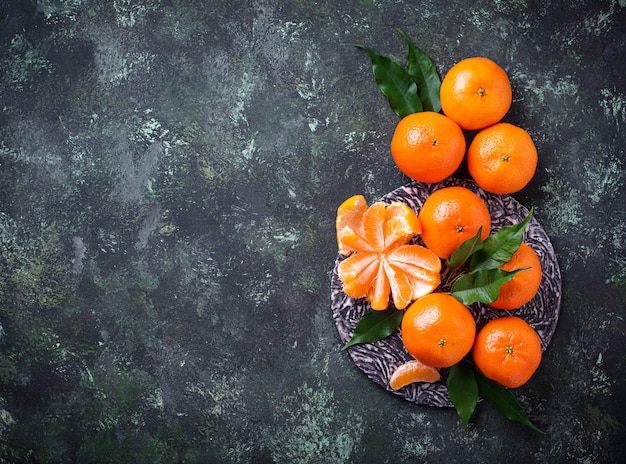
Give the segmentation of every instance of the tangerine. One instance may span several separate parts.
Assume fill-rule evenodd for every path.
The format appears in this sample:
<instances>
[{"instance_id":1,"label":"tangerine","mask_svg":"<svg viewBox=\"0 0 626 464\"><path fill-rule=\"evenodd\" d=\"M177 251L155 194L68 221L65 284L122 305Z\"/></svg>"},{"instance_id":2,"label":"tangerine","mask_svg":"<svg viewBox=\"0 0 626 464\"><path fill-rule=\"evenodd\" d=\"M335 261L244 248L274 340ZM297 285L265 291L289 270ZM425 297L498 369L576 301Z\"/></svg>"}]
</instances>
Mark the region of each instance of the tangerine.
<instances>
[{"instance_id":1,"label":"tangerine","mask_svg":"<svg viewBox=\"0 0 626 464\"><path fill-rule=\"evenodd\" d=\"M508 316L491 320L477 334L472 353L474 362L480 371L487 377L509 388L516 388L526 383L532 376L539 366L542 356L542 351L540 338L533 328L521 318L514 316Z\"/></svg>"},{"instance_id":2,"label":"tangerine","mask_svg":"<svg viewBox=\"0 0 626 464\"><path fill-rule=\"evenodd\" d=\"M440 86L440 101L443 113L456 122L462 129L471 130L478 130L496 123L501 120L510 108L512 101L512 92L509 79L505 71L500 66L490 59L482 57L471 57L463 60L454 65L445 76Z\"/></svg>"},{"instance_id":3,"label":"tangerine","mask_svg":"<svg viewBox=\"0 0 626 464\"><path fill-rule=\"evenodd\" d=\"M381 202L376 203L369 209L365 198L361 195L354 195L343 202L337 210L336 223L337 240L340 254L347 255L359 251L380 251L396 242L405 243L415 235L421 233L421 224L414 211L407 204L400 202L394 202L388 205Z\"/></svg>"},{"instance_id":4,"label":"tangerine","mask_svg":"<svg viewBox=\"0 0 626 464\"><path fill-rule=\"evenodd\" d=\"M440 283L441 261L433 252L422 246L408 243L416 234L421 233L421 224L415 212L406 204L398 201L389 204L379 201L368 207L364 197L357 195L345 200L337 211L336 226L339 253L348 257L338 264L337 273L343 285L344 293L353 298L365 298L375 310L387 309L391 295L396 309L404 309L412 301L434 290Z\"/></svg>"},{"instance_id":5,"label":"tangerine","mask_svg":"<svg viewBox=\"0 0 626 464\"><path fill-rule=\"evenodd\" d=\"M439 381L441 378L439 371L435 368L426 365L419 361L420 360L413 359L399 366L392 374L389 381L389 385L393 390L397 390L409 384L416 382L428 382L430 383Z\"/></svg>"},{"instance_id":6,"label":"tangerine","mask_svg":"<svg viewBox=\"0 0 626 464\"><path fill-rule=\"evenodd\" d=\"M391 141L391 152L395 163L404 174L417 181L432 183L441 181L453 174L460 165L465 155L466 143L462 130L453 120L439 113L426 111L407 115L397 125Z\"/></svg>"},{"instance_id":7,"label":"tangerine","mask_svg":"<svg viewBox=\"0 0 626 464\"><path fill-rule=\"evenodd\" d=\"M443 259L449 258L456 249L466 240L476 235L482 225L481 237L483 241L490 233L491 224L490 213L484 201L476 194L467 188L459 186L443 187L432 193L425 201L419 214L422 230L421 236L424 244L438 256Z\"/></svg>"},{"instance_id":8,"label":"tangerine","mask_svg":"<svg viewBox=\"0 0 626 464\"><path fill-rule=\"evenodd\" d=\"M539 288L542 278L542 270L540 261L536 253L530 246L525 243L521 243L520 248L516 251L508 262L501 266L502 269L508 271L514 271L519 269L530 268L516 273L511 280L503 284L497 299L488 305L497 309L510 310L518 308L533 299Z\"/></svg>"},{"instance_id":9,"label":"tangerine","mask_svg":"<svg viewBox=\"0 0 626 464\"><path fill-rule=\"evenodd\" d=\"M449 367L455 364L465 357L472 348L476 332L476 327L474 319L468 308L449 294L441 293L431 293L418 299L406 310L401 323L401 334L404 345L408 353L426 365L437 368Z\"/></svg>"},{"instance_id":10,"label":"tangerine","mask_svg":"<svg viewBox=\"0 0 626 464\"><path fill-rule=\"evenodd\" d=\"M363 235L362 228L362 217L368 207L365 197L361 195L354 195L343 202L338 208L336 218L336 234L338 246L338 252L343 255L347 255L357 251L370 251L370 247L364 240L359 238Z\"/></svg>"},{"instance_id":11,"label":"tangerine","mask_svg":"<svg viewBox=\"0 0 626 464\"><path fill-rule=\"evenodd\" d=\"M467 155L467 161L470 174L479 186L489 192L500 194L509 194L519 191L527 185L535 174L538 160L537 150L530 135L523 129L508 123L498 123L479 132L470 144Z\"/></svg>"}]
</instances>

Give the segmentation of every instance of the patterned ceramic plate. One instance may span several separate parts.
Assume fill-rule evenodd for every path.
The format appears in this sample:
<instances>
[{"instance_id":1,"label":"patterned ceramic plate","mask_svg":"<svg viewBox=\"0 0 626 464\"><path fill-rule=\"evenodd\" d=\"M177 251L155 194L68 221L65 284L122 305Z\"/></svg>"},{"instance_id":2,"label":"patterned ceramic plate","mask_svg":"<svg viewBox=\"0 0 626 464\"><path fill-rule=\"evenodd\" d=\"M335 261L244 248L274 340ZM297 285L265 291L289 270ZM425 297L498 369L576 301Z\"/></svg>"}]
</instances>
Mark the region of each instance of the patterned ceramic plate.
<instances>
[{"instance_id":1,"label":"patterned ceramic plate","mask_svg":"<svg viewBox=\"0 0 626 464\"><path fill-rule=\"evenodd\" d=\"M524 239L537 253L542 266L543 278L537 294L530 302L516 310L503 312L479 303L474 304L470 308L475 318L478 330L490 320L505 315L516 315L527 321L538 333L542 343L542 350L546 349L555 331L559 314L561 297L561 278L558 263L548 236L533 216L527 227ZM397 331L389 337L378 342L355 345L347 350L357 366L372 380L388 390L418 404L445 407L451 407L444 380L432 384L426 383L411 384L397 391L392 390L388 385L389 377L397 367L412 358L404 349L399 332ZM520 223L530 211L508 195L496 195L483 191L472 181L464 179L449 179L440 183L433 184L411 183L395 190L382 198L384 202L402 201L412 207L414 211L419 212L425 199L438 188L454 185L461 185L477 193L488 205L491 215L493 233L504 226ZM370 309L368 304L362 299L355 300L347 296L342 290L342 285L337 275L337 265L344 257L338 255L335 265L331 285L331 305L336 326L343 344L350 339L361 316ZM442 375L445 380L447 372L442 369ZM421 243L418 237L415 243Z\"/></svg>"}]
</instances>

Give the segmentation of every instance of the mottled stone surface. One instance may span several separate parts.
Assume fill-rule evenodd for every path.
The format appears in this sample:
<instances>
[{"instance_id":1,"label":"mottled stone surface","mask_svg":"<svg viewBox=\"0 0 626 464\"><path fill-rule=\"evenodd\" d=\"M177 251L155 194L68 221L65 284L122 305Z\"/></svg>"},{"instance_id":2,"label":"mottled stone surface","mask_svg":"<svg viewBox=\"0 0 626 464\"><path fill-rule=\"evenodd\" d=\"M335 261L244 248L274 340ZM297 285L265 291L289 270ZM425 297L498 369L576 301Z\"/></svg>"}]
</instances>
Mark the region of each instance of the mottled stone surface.
<instances>
[{"instance_id":1,"label":"mottled stone surface","mask_svg":"<svg viewBox=\"0 0 626 464\"><path fill-rule=\"evenodd\" d=\"M432 1L106 0L4 0L0 5L0 453L1 462L272 463L524 462L602 463L623 460L626 417L626 253L625 249L626 7L625 1ZM511 76L515 104L505 119L529 130L541 155L533 183L514 197L535 211L554 244L563 273L563 301L558 329L535 377L516 393L533 420L548 433L541 435L501 417L488 405L480 404L465 434L453 410L421 407L403 401L368 380L341 349L329 308L329 279L335 257L334 220L336 207L347 197L360 192L371 201L407 182L391 162L388 146L397 120L374 84L368 57L352 45L360 42L401 61L406 46L394 29L401 28L435 60L442 74L461 58L480 54L497 60Z\"/></svg>"}]
</instances>

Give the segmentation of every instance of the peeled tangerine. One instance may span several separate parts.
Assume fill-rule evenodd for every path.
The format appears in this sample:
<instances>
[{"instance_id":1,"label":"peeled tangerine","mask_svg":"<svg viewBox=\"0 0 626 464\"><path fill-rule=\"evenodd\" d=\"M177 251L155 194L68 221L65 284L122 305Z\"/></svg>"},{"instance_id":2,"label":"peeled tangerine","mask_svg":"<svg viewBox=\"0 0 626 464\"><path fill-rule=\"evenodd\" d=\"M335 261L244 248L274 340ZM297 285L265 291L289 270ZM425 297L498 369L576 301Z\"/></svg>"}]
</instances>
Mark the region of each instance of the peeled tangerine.
<instances>
[{"instance_id":1,"label":"peeled tangerine","mask_svg":"<svg viewBox=\"0 0 626 464\"><path fill-rule=\"evenodd\" d=\"M391 294L394 305L397 309L404 309L412 301L431 292L440 285L441 261L433 252L422 246L408 243L414 236L421 233L421 224L415 212L405 203L397 201L389 204L379 201L368 207L365 198L359 194L348 199L337 209L336 230L339 253L348 257L338 264L338 275L343 284L344 293L353 298L365 298L374 310L383 310L388 308Z\"/></svg>"}]
</instances>

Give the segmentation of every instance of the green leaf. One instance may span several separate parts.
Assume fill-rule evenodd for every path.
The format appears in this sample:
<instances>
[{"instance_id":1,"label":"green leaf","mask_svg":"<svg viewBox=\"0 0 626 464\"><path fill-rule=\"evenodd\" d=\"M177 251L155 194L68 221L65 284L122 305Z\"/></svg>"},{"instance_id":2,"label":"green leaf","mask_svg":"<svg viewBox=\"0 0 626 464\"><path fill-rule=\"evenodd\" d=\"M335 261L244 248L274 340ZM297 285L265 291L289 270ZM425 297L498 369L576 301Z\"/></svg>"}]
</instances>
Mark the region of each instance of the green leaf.
<instances>
[{"instance_id":1,"label":"green leaf","mask_svg":"<svg viewBox=\"0 0 626 464\"><path fill-rule=\"evenodd\" d=\"M446 262L448 268L452 271L457 269L464 265L470 258L473 254L482 248L482 226L481 226L475 236L466 240L457 248Z\"/></svg>"},{"instance_id":2,"label":"green leaf","mask_svg":"<svg viewBox=\"0 0 626 464\"><path fill-rule=\"evenodd\" d=\"M440 96L440 92L441 80L433 62L425 53L416 46L402 30L398 29L397 30L405 40L408 46L407 67L407 71L417 84L418 94L425 110L437 112L441 111Z\"/></svg>"},{"instance_id":3,"label":"green leaf","mask_svg":"<svg viewBox=\"0 0 626 464\"><path fill-rule=\"evenodd\" d=\"M491 303L497 299L502 285L512 279L514 275L529 268L525 267L514 271L507 271L500 269L487 269L461 275L454 283L451 290L451 295L461 302L466 305L470 305L476 302Z\"/></svg>"},{"instance_id":4,"label":"green leaf","mask_svg":"<svg viewBox=\"0 0 626 464\"><path fill-rule=\"evenodd\" d=\"M478 369L474 367L475 375L478 386L479 395L486 401L491 404L505 417L510 420L518 422L527 426L540 433L546 434L534 425L529 419L514 395L510 390L491 380L484 376Z\"/></svg>"},{"instance_id":5,"label":"green leaf","mask_svg":"<svg viewBox=\"0 0 626 464\"><path fill-rule=\"evenodd\" d=\"M395 113L401 118L410 114L423 111L423 105L417 93L417 85L413 78L399 64L387 57L378 54L366 46L358 44L354 46L361 48L367 52L371 59L374 76L380 90L387 98L390 106Z\"/></svg>"},{"instance_id":6,"label":"green leaf","mask_svg":"<svg viewBox=\"0 0 626 464\"><path fill-rule=\"evenodd\" d=\"M383 311L372 311L364 314L359 321L351 338L343 347L342 351L355 344L373 342L384 339L390 335L400 326L404 312L393 307Z\"/></svg>"},{"instance_id":7,"label":"green leaf","mask_svg":"<svg viewBox=\"0 0 626 464\"><path fill-rule=\"evenodd\" d=\"M513 254L518 250L523 239L524 234L533 212L532 207L530 212L522 222L509 226L505 226L495 233L485 239L481 250L473 255L470 262L470 272L475 271L498 268L510 260Z\"/></svg>"},{"instance_id":8,"label":"green leaf","mask_svg":"<svg viewBox=\"0 0 626 464\"><path fill-rule=\"evenodd\" d=\"M463 424L465 431L478 401L478 384L472 366L465 362L461 361L450 368L446 384L449 396Z\"/></svg>"}]
</instances>

